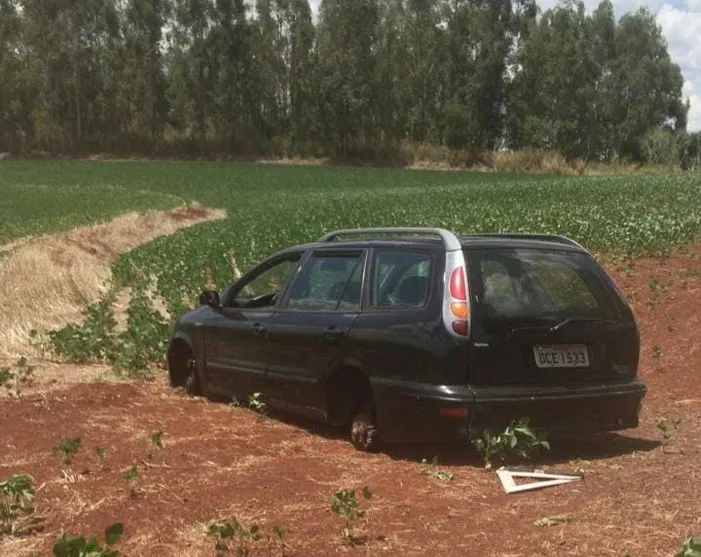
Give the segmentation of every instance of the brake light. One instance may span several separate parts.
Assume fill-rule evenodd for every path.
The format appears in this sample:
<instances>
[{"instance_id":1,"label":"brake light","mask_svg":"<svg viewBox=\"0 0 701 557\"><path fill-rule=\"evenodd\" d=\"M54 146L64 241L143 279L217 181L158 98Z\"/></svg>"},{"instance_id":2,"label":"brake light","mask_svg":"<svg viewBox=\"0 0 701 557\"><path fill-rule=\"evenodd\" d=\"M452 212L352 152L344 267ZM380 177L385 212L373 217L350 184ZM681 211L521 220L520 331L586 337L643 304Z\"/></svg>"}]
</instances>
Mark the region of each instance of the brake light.
<instances>
[{"instance_id":1,"label":"brake light","mask_svg":"<svg viewBox=\"0 0 701 557\"><path fill-rule=\"evenodd\" d=\"M456 299L463 301L467 300L465 280L464 277L464 271L463 267L456 267L453 271L451 275L449 288L451 296Z\"/></svg>"}]
</instances>

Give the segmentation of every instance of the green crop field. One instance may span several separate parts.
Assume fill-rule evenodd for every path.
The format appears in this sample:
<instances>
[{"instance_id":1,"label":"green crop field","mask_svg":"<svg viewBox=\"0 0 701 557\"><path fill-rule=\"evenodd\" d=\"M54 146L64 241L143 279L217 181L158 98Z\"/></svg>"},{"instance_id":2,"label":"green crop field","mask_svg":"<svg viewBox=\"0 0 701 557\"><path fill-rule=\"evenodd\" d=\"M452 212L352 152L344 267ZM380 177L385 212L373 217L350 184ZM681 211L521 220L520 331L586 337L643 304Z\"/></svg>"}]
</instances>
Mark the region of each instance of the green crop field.
<instances>
[{"instance_id":1,"label":"green crop field","mask_svg":"<svg viewBox=\"0 0 701 557\"><path fill-rule=\"evenodd\" d=\"M115 264L115 287L131 284L143 289L155 276L157 289L174 314L184 310L183 299L194 299L205 283L205 268L209 268L217 284L222 288L232 277L231 253L243 270L283 246L312 240L331 229L360 226L425 225L444 227L463 233L483 231L548 232L568 235L592 250L617 255L657 254L694 239L701 231L701 181L698 174L621 177L570 177L338 167L290 166L233 163L79 162L13 162L0 165L0 241L26 234L66 228L111 217L123 211L166 207L193 200L229 211L229 219L196 226L140 247L121 257Z\"/></svg>"}]
</instances>

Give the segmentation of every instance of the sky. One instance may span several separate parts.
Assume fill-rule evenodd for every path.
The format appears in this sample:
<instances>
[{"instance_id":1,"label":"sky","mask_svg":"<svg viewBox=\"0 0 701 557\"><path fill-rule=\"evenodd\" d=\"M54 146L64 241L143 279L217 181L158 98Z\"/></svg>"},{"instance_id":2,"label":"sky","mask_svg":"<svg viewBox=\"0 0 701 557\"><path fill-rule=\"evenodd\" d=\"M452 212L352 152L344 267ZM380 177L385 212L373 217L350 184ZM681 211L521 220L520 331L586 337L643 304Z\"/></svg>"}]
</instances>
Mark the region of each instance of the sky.
<instances>
[{"instance_id":1,"label":"sky","mask_svg":"<svg viewBox=\"0 0 701 557\"><path fill-rule=\"evenodd\" d=\"M701 0L613 0L614 9L617 18L641 7L647 7L655 16L667 41L669 53L673 61L680 65L685 81L683 92L685 98L689 99L691 105L688 118L688 131L701 131ZM559 0L538 0L538 4L543 10L553 7ZM597 7L601 0L583 0L587 10L591 11ZM312 10L316 13L321 0L310 0Z\"/></svg>"}]
</instances>

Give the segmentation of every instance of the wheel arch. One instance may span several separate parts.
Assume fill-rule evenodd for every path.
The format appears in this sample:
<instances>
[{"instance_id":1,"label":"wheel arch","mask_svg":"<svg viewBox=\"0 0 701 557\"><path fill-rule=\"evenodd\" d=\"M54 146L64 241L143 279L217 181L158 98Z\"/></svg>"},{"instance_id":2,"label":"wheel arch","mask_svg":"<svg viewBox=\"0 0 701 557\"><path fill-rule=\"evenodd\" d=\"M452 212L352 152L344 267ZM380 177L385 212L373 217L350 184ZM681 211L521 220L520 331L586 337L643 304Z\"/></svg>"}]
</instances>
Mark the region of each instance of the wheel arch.
<instances>
[{"instance_id":1,"label":"wheel arch","mask_svg":"<svg viewBox=\"0 0 701 557\"><path fill-rule=\"evenodd\" d=\"M376 398L373 383L361 364L354 360L347 360L336 366L327 376L324 382L324 391L327 420L334 425L346 425L352 417L352 412L356 410L360 404L369 399L374 408Z\"/></svg>"},{"instance_id":2,"label":"wheel arch","mask_svg":"<svg viewBox=\"0 0 701 557\"><path fill-rule=\"evenodd\" d=\"M174 387L180 386L184 386L187 376L187 370L184 365L187 357L195 357L194 344L190 336L184 333L176 333L171 340L167 352L167 363L170 385Z\"/></svg>"}]
</instances>

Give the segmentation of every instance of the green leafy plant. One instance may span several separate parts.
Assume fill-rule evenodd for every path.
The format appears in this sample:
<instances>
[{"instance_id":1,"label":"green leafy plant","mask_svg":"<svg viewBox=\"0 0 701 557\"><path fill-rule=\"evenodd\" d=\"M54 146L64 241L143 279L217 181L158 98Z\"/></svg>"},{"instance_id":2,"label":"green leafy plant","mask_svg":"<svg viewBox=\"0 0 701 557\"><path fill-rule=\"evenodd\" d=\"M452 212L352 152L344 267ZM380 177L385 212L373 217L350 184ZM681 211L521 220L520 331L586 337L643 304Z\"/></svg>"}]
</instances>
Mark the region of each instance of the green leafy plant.
<instances>
[{"instance_id":1,"label":"green leafy plant","mask_svg":"<svg viewBox=\"0 0 701 557\"><path fill-rule=\"evenodd\" d=\"M20 357L14 365L14 369L9 367L0 368L0 386L3 386L16 397L20 399L23 389L27 386L31 386L34 381L33 373L36 366L29 366L26 357Z\"/></svg>"},{"instance_id":2,"label":"green leafy plant","mask_svg":"<svg viewBox=\"0 0 701 557\"><path fill-rule=\"evenodd\" d=\"M121 373L133 378L150 378L149 363L162 361L162 355L166 352L171 324L166 317L154 308L152 300L148 293L150 280L142 276L134 285L132 296L127 311L127 330L118 336L115 342L119 347L119 353L114 363L116 369Z\"/></svg>"},{"instance_id":3,"label":"green leafy plant","mask_svg":"<svg viewBox=\"0 0 701 557\"><path fill-rule=\"evenodd\" d=\"M81 438L78 437L66 439L54 446L54 454L59 453L61 456L61 466L65 468L67 466L71 463L73 457L81 447Z\"/></svg>"},{"instance_id":4,"label":"green leafy plant","mask_svg":"<svg viewBox=\"0 0 701 557\"><path fill-rule=\"evenodd\" d=\"M262 399L262 394L258 392L250 394L248 401L248 406L254 411L262 415L267 415L268 411L267 405Z\"/></svg>"},{"instance_id":5,"label":"green leafy plant","mask_svg":"<svg viewBox=\"0 0 701 557\"><path fill-rule=\"evenodd\" d=\"M107 451L104 447L98 446L94 448L94 453L98 460L102 461L105 457L107 453Z\"/></svg>"},{"instance_id":6,"label":"green leafy plant","mask_svg":"<svg viewBox=\"0 0 701 557\"><path fill-rule=\"evenodd\" d=\"M82 314L83 320L82 324L70 324L59 330L48 332L48 344L56 355L68 362L81 364L96 362L113 363L117 359L119 351L115 341L115 328L117 324L112 307L114 299L114 288L100 300L88 306Z\"/></svg>"},{"instance_id":7,"label":"green leafy plant","mask_svg":"<svg viewBox=\"0 0 701 557\"><path fill-rule=\"evenodd\" d=\"M219 554L234 548L237 557L246 557L250 555L254 544L262 540L267 541L268 545L277 545L284 555L285 546L284 541L285 529L275 525L268 534L258 524L246 525L235 518L224 521L209 521L204 528L206 535L213 537L215 541L214 550Z\"/></svg>"},{"instance_id":8,"label":"green leafy plant","mask_svg":"<svg viewBox=\"0 0 701 557\"><path fill-rule=\"evenodd\" d=\"M428 469L424 470L424 474L429 478L438 480L444 482L450 481L454 478L454 474L451 472L443 470Z\"/></svg>"},{"instance_id":9,"label":"green leafy plant","mask_svg":"<svg viewBox=\"0 0 701 557\"><path fill-rule=\"evenodd\" d=\"M662 433L663 439L663 452L669 452L668 448L682 422L681 418L670 420L666 418L661 418L656 424L657 429Z\"/></svg>"},{"instance_id":10,"label":"green leafy plant","mask_svg":"<svg viewBox=\"0 0 701 557\"><path fill-rule=\"evenodd\" d=\"M138 468L135 464L121 474L121 477L125 480L129 482L135 481L139 476Z\"/></svg>"},{"instance_id":11,"label":"green leafy plant","mask_svg":"<svg viewBox=\"0 0 701 557\"><path fill-rule=\"evenodd\" d=\"M123 523L115 523L108 527L104 532L105 542L104 546L100 544L97 537L93 536L87 539L83 536L74 536L66 532L53 544L53 555L56 557L117 557L120 553L112 548L121 538L124 531Z\"/></svg>"},{"instance_id":12,"label":"green leafy plant","mask_svg":"<svg viewBox=\"0 0 701 557\"><path fill-rule=\"evenodd\" d=\"M648 285L651 292L656 294L659 288L659 282L654 278L650 278L648 281Z\"/></svg>"},{"instance_id":13,"label":"green leafy plant","mask_svg":"<svg viewBox=\"0 0 701 557\"><path fill-rule=\"evenodd\" d=\"M138 494L136 487L136 482L140 476L138 468L136 465L132 465L132 466L123 472L122 472L121 476L129 485L131 498L136 498Z\"/></svg>"},{"instance_id":14,"label":"green leafy plant","mask_svg":"<svg viewBox=\"0 0 701 557\"><path fill-rule=\"evenodd\" d=\"M5 534L10 534L14 533L14 525L17 518L22 514L29 514L34 511L31 505L35 494L33 478L26 474L16 474L0 481L0 537Z\"/></svg>"},{"instance_id":15,"label":"green leafy plant","mask_svg":"<svg viewBox=\"0 0 701 557\"><path fill-rule=\"evenodd\" d=\"M685 542L681 551L675 554L675 557L701 557L701 535L689 537Z\"/></svg>"},{"instance_id":16,"label":"green leafy plant","mask_svg":"<svg viewBox=\"0 0 701 557\"><path fill-rule=\"evenodd\" d=\"M359 508L359 503L355 490L350 490L345 488L337 491L330 496L329 501L331 511L339 516L343 519L343 525L341 531L343 538L351 543L355 543L357 541L354 535L353 530L355 522L360 518L364 516L365 511ZM371 490L366 485L361 492L364 499L370 499L372 495Z\"/></svg>"},{"instance_id":17,"label":"green leafy plant","mask_svg":"<svg viewBox=\"0 0 701 557\"><path fill-rule=\"evenodd\" d=\"M164 431L162 430L156 430L151 433L151 442L157 447L162 449L163 447L163 441Z\"/></svg>"},{"instance_id":18,"label":"green leafy plant","mask_svg":"<svg viewBox=\"0 0 701 557\"><path fill-rule=\"evenodd\" d=\"M517 422L513 421L501 432L496 432L488 428L482 431L480 437L472 441L473 446L483 455L485 468L491 468L494 458L503 461L510 457L515 457L528 459L533 457L540 449L550 450L550 446L544 434L533 430L530 426L530 420L524 417Z\"/></svg>"},{"instance_id":19,"label":"green leafy plant","mask_svg":"<svg viewBox=\"0 0 701 557\"><path fill-rule=\"evenodd\" d=\"M448 471L431 468L427 468L428 461L424 458L422 461L423 469L423 473L429 478L434 479L445 482L451 481L454 477L453 473ZM438 465L438 456L434 456L430 463L434 466Z\"/></svg>"},{"instance_id":20,"label":"green leafy plant","mask_svg":"<svg viewBox=\"0 0 701 557\"><path fill-rule=\"evenodd\" d=\"M238 397L234 395L231 400L228 404L229 407L234 408L238 408L242 406L242 404Z\"/></svg>"}]
</instances>

